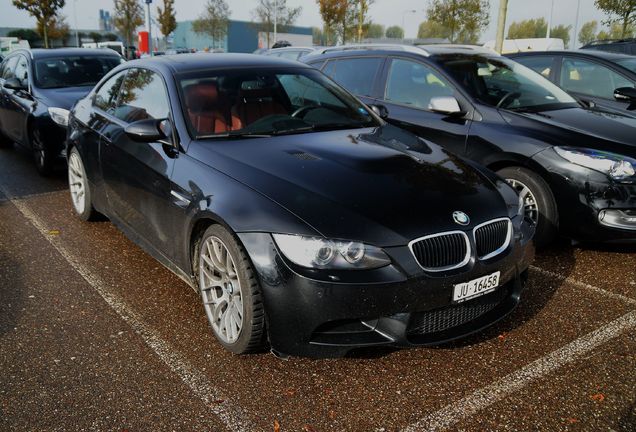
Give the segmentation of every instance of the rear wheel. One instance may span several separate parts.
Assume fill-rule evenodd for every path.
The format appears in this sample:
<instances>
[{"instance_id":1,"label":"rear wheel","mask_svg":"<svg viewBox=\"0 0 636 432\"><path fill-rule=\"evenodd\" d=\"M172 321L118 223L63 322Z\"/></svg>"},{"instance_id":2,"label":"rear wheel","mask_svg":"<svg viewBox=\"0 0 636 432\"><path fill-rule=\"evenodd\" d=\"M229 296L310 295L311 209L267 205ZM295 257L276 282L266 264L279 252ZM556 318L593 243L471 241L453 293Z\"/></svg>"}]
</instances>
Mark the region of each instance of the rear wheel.
<instances>
[{"instance_id":1,"label":"rear wheel","mask_svg":"<svg viewBox=\"0 0 636 432\"><path fill-rule=\"evenodd\" d=\"M496 172L502 177L512 186L523 199L525 216L534 221L536 225L536 230L534 239L537 247L544 247L551 243L556 237L558 233L558 211L554 197L547 183L538 175L532 171L521 167L508 167Z\"/></svg>"},{"instance_id":2,"label":"rear wheel","mask_svg":"<svg viewBox=\"0 0 636 432\"><path fill-rule=\"evenodd\" d=\"M260 286L255 276L254 271L245 251L230 232L219 225L212 225L204 233L197 247L198 273L198 281L204 307L215 336L224 347L233 353L241 354L263 350L266 344L265 320Z\"/></svg>"},{"instance_id":3,"label":"rear wheel","mask_svg":"<svg viewBox=\"0 0 636 432\"><path fill-rule=\"evenodd\" d=\"M92 196L83 162L77 148L73 147L69 153L68 162L68 171L69 189L73 206L76 213L81 219L87 221L95 219L97 213L92 204Z\"/></svg>"},{"instance_id":4,"label":"rear wheel","mask_svg":"<svg viewBox=\"0 0 636 432\"><path fill-rule=\"evenodd\" d=\"M56 157L46 146L39 130L37 128L32 131L31 140L33 155L36 167L39 173L44 176L50 175L53 171Z\"/></svg>"}]
</instances>

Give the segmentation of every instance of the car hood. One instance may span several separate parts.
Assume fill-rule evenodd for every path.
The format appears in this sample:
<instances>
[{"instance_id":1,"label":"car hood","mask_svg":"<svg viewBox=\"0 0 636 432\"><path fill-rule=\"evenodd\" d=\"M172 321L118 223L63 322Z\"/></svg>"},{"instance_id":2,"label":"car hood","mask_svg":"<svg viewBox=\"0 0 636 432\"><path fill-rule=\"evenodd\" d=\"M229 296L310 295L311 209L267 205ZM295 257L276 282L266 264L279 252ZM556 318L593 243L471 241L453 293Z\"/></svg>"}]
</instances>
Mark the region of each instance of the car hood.
<instances>
[{"instance_id":1,"label":"car hood","mask_svg":"<svg viewBox=\"0 0 636 432\"><path fill-rule=\"evenodd\" d=\"M554 145L594 148L618 153L633 157L636 152L636 118L618 113L593 109L575 108L568 108L534 113L520 113L508 111L502 112L503 119L513 126L522 127L534 130L544 136Z\"/></svg>"},{"instance_id":2,"label":"car hood","mask_svg":"<svg viewBox=\"0 0 636 432\"><path fill-rule=\"evenodd\" d=\"M93 87L69 87L67 88L43 89L38 89L36 94L37 98L50 107L57 107L69 110L76 102L90 92Z\"/></svg>"},{"instance_id":3,"label":"car hood","mask_svg":"<svg viewBox=\"0 0 636 432\"><path fill-rule=\"evenodd\" d=\"M469 229L480 222L507 215L507 205L493 184L486 176L458 157L403 130L388 125L379 128L337 131L204 143L198 147L196 158L218 169L271 199L293 213L326 237L363 241L380 246L405 245L411 240L428 234L450 230ZM462 227L453 222L452 213L457 210L465 212L471 219L470 226Z\"/></svg>"}]
</instances>

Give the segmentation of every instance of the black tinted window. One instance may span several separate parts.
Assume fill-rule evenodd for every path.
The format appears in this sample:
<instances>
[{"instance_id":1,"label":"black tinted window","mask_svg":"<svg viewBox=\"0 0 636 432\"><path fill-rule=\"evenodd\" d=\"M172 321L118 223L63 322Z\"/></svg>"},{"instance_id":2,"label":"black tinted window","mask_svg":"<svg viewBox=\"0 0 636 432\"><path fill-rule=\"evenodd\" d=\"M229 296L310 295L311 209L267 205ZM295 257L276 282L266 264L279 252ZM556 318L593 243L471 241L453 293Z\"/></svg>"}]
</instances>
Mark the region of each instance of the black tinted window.
<instances>
[{"instance_id":1,"label":"black tinted window","mask_svg":"<svg viewBox=\"0 0 636 432\"><path fill-rule=\"evenodd\" d=\"M561 71L561 87L568 91L574 92L586 95L610 99L614 99L614 90L621 87L634 87L634 83L607 67L598 63L585 60L575 59L564 59Z\"/></svg>"},{"instance_id":2,"label":"black tinted window","mask_svg":"<svg viewBox=\"0 0 636 432\"><path fill-rule=\"evenodd\" d=\"M74 56L76 57L52 58L39 59L35 61L35 74L34 81L36 86L42 88L51 88L70 87L93 86L112 69L121 63L121 58L112 56Z\"/></svg>"},{"instance_id":3,"label":"black tinted window","mask_svg":"<svg viewBox=\"0 0 636 432\"><path fill-rule=\"evenodd\" d=\"M1 77L6 80L12 78L16 75L14 75L15 70L18 60L18 56L14 56L5 60L4 65L3 63L2 73Z\"/></svg>"},{"instance_id":4,"label":"black tinted window","mask_svg":"<svg viewBox=\"0 0 636 432\"><path fill-rule=\"evenodd\" d=\"M164 119L169 117L169 102L165 87L161 78L157 73L144 69L130 69L124 80L117 106L114 115L122 120L126 122L133 122L148 119Z\"/></svg>"},{"instance_id":5,"label":"black tinted window","mask_svg":"<svg viewBox=\"0 0 636 432\"><path fill-rule=\"evenodd\" d=\"M544 56L529 56L516 58L514 60L518 62L540 74L549 79L551 73L554 61L552 57Z\"/></svg>"},{"instance_id":6,"label":"black tinted window","mask_svg":"<svg viewBox=\"0 0 636 432\"><path fill-rule=\"evenodd\" d=\"M115 108L120 89L126 74L126 71L121 71L106 81L96 93L94 101L95 106L107 112L112 112Z\"/></svg>"},{"instance_id":7,"label":"black tinted window","mask_svg":"<svg viewBox=\"0 0 636 432\"><path fill-rule=\"evenodd\" d=\"M371 96L374 82L377 72L382 62L383 58L375 58L368 57L364 58L354 58L334 60L330 61L324 71L329 76L352 93L356 95Z\"/></svg>"}]
</instances>

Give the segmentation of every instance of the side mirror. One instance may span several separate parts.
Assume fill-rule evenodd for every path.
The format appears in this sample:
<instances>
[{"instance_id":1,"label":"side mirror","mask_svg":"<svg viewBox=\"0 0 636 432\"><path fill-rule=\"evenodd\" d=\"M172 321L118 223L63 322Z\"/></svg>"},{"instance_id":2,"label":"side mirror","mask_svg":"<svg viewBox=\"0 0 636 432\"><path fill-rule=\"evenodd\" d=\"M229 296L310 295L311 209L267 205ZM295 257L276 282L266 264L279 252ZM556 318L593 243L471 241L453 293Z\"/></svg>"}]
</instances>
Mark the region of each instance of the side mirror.
<instances>
[{"instance_id":1,"label":"side mirror","mask_svg":"<svg viewBox=\"0 0 636 432\"><path fill-rule=\"evenodd\" d=\"M624 87L614 90L614 98L619 101L632 102L636 102L636 88L630 87Z\"/></svg>"},{"instance_id":2,"label":"side mirror","mask_svg":"<svg viewBox=\"0 0 636 432\"><path fill-rule=\"evenodd\" d=\"M444 114L451 116L458 116L466 113L462 110L456 98L452 96L445 96L443 97L435 97L431 98L429 105L429 110L437 113Z\"/></svg>"},{"instance_id":3,"label":"side mirror","mask_svg":"<svg viewBox=\"0 0 636 432\"><path fill-rule=\"evenodd\" d=\"M130 124L125 128L125 134L134 141L147 143L150 142L154 142L165 139L169 136L163 131L168 131L171 127L166 125L162 125L162 123L170 123L166 120L147 119L137 121Z\"/></svg>"},{"instance_id":4,"label":"side mirror","mask_svg":"<svg viewBox=\"0 0 636 432\"><path fill-rule=\"evenodd\" d=\"M387 108L383 105L371 104L373 105L368 105L371 111L372 111L381 118L383 119L387 119L389 117L389 113Z\"/></svg>"},{"instance_id":5,"label":"side mirror","mask_svg":"<svg viewBox=\"0 0 636 432\"><path fill-rule=\"evenodd\" d=\"M26 90L27 88L28 87L24 86L20 80L14 77L15 78L10 78L5 81L3 85L4 88L12 90Z\"/></svg>"}]
</instances>

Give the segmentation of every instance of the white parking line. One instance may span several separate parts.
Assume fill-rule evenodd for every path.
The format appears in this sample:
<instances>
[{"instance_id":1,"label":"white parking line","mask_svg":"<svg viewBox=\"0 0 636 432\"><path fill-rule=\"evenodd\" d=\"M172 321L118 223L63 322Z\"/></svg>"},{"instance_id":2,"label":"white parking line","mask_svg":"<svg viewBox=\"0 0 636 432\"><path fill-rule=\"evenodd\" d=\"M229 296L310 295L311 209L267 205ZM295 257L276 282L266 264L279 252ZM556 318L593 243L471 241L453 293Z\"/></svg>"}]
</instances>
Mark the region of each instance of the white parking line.
<instances>
[{"instance_id":1,"label":"white parking line","mask_svg":"<svg viewBox=\"0 0 636 432\"><path fill-rule=\"evenodd\" d=\"M110 292L107 285L100 278L84 265L68 250L63 246L57 238L49 235L45 224L30 208L27 204L19 199L14 199L8 190L0 185L0 191L61 255L68 262L122 319L127 323L158 356L212 411L226 426L230 431L254 431L258 429L246 419L245 413L234 403L208 382L207 378L197 369L192 366L155 332L131 309L117 296Z\"/></svg>"},{"instance_id":2,"label":"white parking line","mask_svg":"<svg viewBox=\"0 0 636 432\"><path fill-rule=\"evenodd\" d=\"M636 329L636 311L632 311L596 330L502 378L489 385L479 389L468 396L428 415L405 429L404 432L412 432L423 431L432 432L446 429L499 401L534 381L567 364L581 358L587 353L601 345L619 336L626 331Z\"/></svg>"},{"instance_id":3,"label":"white parking line","mask_svg":"<svg viewBox=\"0 0 636 432\"><path fill-rule=\"evenodd\" d=\"M636 305L636 299L635 299L616 293L576 280L571 277L566 277L557 273L543 269L534 265L529 268L534 271L548 277L554 278L570 284L602 295L608 297L625 302L632 305Z\"/></svg>"}]
</instances>

